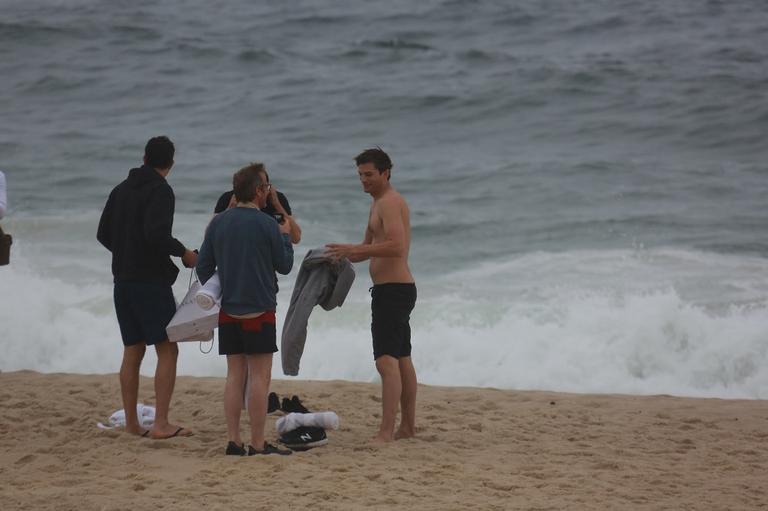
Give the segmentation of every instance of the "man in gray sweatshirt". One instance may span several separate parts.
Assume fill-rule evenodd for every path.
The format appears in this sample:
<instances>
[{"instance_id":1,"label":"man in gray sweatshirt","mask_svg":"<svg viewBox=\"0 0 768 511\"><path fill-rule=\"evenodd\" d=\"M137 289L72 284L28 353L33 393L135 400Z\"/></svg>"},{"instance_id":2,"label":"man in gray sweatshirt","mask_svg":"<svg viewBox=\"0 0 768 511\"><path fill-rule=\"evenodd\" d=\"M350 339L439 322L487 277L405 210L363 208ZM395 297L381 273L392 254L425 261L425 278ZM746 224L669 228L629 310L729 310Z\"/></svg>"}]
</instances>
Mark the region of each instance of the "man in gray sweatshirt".
<instances>
[{"instance_id":1,"label":"man in gray sweatshirt","mask_svg":"<svg viewBox=\"0 0 768 511\"><path fill-rule=\"evenodd\" d=\"M203 284L217 271L221 282L222 296L219 320L219 353L227 357L227 377L225 391L225 411L229 440L225 453L230 455L279 454L290 454L290 451L278 449L264 440L264 433L273 354L277 352L275 316L277 288L274 273L289 274L293 264L293 249L291 244L289 223L278 224L275 219L259 210L265 206L270 191L263 164L255 163L242 168L233 177L234 193L238 205L216 216L209 225L200 252L196 269ZM240 436L240 417L247 377L249 382L248 410L251 426L251 444L246 451Z\"/></svg>"}]
</instances>

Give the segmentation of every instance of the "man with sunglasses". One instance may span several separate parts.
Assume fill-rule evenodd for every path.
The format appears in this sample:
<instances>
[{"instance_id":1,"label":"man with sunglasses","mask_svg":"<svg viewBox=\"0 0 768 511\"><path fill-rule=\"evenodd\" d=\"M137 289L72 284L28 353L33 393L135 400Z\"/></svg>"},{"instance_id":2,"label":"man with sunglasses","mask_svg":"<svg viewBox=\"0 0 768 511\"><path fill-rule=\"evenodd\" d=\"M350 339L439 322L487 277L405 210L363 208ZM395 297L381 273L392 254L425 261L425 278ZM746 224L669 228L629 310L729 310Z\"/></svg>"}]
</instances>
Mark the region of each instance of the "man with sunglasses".
<instances>
[{"instance_id":1,"label":"man with sunglasses","mask_svg":"<svg viewBox=\"0 0 768 511\"><path fill-rule=\"evenodd\" d=\"M266 173L262 164L252 163L237 172L233 178L235 206L214 217L207 228L196 267L199 278L203 284L217 271L221 284L222 294L219 318L219 353L227 357L227 377L225 389L225 413L229 440L225 451L226 455L291 454L266 442L264 432L273 355L277 351L276 338L276 291L275 273L288 274L293 266L293 250L289 235L290 225L286 222L278 224L264 212L270 187L266 180ZM251 444L247 449L240 437L240 416L245 394L246 379L249 387L247 408L251 427Z\"/></svg>"}]
</instances>

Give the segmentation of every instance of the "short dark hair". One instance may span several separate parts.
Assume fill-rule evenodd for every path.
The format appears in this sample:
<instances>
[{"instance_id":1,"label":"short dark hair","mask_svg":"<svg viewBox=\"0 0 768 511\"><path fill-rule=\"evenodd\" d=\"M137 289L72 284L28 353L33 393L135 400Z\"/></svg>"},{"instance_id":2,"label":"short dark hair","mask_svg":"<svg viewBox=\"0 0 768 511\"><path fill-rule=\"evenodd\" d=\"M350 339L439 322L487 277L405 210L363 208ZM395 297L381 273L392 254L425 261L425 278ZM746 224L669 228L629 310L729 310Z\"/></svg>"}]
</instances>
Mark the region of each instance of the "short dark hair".
<instances>
[{"instance_id":1,"label":"short dark hair","mask_svg":"<svg viewBox=\"0 0 768 511\"><path fill-rule=\"evenodd\" d=\"M379 172L380 174L389 169L391 178L391 169L393 165L389 156L379 146L365 150L355 157L356 166L359 166L368 163L372 163Z\"/></svg>"},{"instance_id":2,"label":"short dark hair","mask_svg":"<svg viewBox=\"0 0 768 511\"><path fill-rule=\"evenodd\" d=\"M251 202L255 197L257 187L266 183L266 169L262 163L252 163L237 171L233 177L233 186L234 194L238 202Z\"/></svg>"},{"instance_id":3,"label":"short dark hair","mask_svg":"<svg viewBox=\"0 0 768 511\"><path fill-rule=\"evenodd\" d=\"M174 161L175 147L171 140L166 136L158 136L150 139L145 146L145 150L144 157L147 165L157 169L166 169L172 166Z\"/></svg>"}]
</instances>

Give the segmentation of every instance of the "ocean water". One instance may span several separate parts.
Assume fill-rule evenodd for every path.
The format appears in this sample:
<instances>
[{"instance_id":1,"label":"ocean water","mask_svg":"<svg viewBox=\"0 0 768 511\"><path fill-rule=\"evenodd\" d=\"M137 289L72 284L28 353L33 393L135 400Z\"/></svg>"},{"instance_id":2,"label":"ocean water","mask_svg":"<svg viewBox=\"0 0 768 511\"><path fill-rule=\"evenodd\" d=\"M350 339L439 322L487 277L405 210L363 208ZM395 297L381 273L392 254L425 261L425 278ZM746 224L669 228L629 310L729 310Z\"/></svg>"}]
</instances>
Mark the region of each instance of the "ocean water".
<instances>
[{"instance_id":1,"label":"ocean water","mask_svg":"<svg viewBox=\"0 0 768 511\"><path fill-rule=\"evenodd\" d=\"M148 137L166 133L177 145L176 164L169 179L177 195L175 235L188 246L198 246L218 195L228 187L233 171L250 161L264 161L276 186L288 196L305 235L296 252L296 269L308 249L328 243L362 240L370 200L358 183L353 158L363 148L380 144L394 160L392 183L410 203L413 228L411 264L420 295L413 317L414 361L423 383L584 392L658 393L733 398L768 398L768 142L768 6L762 0L537 1L309 2L189 1L106 3L89 0L8 1L0 18L0 166L8 179L10 212L1 225L14 236L12 265L0 268L0 369L102 373L118 371L121 345L112 303L108 253L94 240L98 217L110 190L139 162ZM313 312L300 378L373 381L367 265L360 264L355 284L342 309ZM224 375L223 358L186 343L179 361L179 374ZM280 280L278 319L284 318L297 269ZM182 271L174 289L181 299L190 273ZM153 356L149 353L143 372L153 374Z\"/></svg>"}]
</instances>

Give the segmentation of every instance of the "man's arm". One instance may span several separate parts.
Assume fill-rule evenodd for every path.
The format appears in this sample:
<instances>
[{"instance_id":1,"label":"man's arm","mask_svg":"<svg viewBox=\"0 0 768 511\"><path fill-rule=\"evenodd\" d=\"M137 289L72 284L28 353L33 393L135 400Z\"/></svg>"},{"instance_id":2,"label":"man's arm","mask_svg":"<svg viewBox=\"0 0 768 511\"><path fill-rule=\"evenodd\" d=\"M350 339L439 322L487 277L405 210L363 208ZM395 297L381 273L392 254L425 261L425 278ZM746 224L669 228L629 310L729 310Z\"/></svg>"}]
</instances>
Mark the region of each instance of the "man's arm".
<instances>
[{"instance_id":1,"label":"man's arm","mask_svg":"<svg viewBox=\"0 0 768 511\"><path fill-rule=\"evenodd\" d=\"M294 260L293 248L291 243L288 224L283 224L276 224L278 229L273 231L273 236L271 241L272 255L275 271L286 276L291 271Z\"/></svg>"},{"instance_id":2,"label":"man's arm","mask_svg":"<svg viewBox=\"0 0 768 511\"><path fill-rule=\"evenodd\" d=\"M175 198L170 187L162 186L154 190L148 202L146 212L144 216L144 238L159 251L172 256L181 257L185 254L186 249L183 244L171 236L175 203Z\"/></svg>"},{"instance_id":3,"label":"man's arm","mask_svg":"<svg viewBox=\"0 0 768 511\"><path fill-rule=\"evenodd\" d=\"M114 190L110 193L100 219L97 232L97 239L107 250L112 251L111 226L111 222Z\"/></svg>"},{"instance_id":4,"label":"man's arm","mask_svg":"<svg viewBox=\"0 0 768 511\"><path fill-rule=\"evenodd\" d=\"M200 249L195 268L197 275L200 280L201 284L205 284L215 272L216 266L215 256L211 239L211 234L214 229L213 222L208 227L205 234L203 242Z\"/></svg>"},{"instance_id":5,"label":"man's arm","mask_svg":"<svg viewBox=\"0 0 768 511\"><path fill-rule=\"evenodd\" d=\"M332 244L326 245L331 257L338 259L345 257L352 262L359 262L374 257L405 257L406 244L405 239L405 231L399 209L399 203L395 201L383 201L380 206L379 212L384 234L384 240L374 243L370 229L366 229L365 240L360 244Z\"/></svg>"},{"instance_id":6,"label":"man's arm","mask_svg":"<svg viewBox=\"0 0 768 511\"><path fill-rule=\"evenodd\" d=\"M190 268L195 266L197 259L197 254L186 247L171 235L175 203L175 198L170 186L161 186L154 190L147 206L144 223L144 232L146 240L157 248L159 252L182 258L184 266Z\"/></svg>"},{"instance_id":7,"label":"man's arm","mask_svg":"<svg viewBox=\"0 0 768 511\"><path fill-rule=\"evenodd\" d=\"M370 257L360 253L356 254L351 254L346 257L353 263L361 262L366 260ZM359 245L350 245L353 246L371 245L373 240L373 236L370 228L366 228L366 230L363 242Z\"/></svg>"},{"instance_id":8,"label":"man's arm","mask_svg":"<svg viewBox=\"0 0 768 511\"><path fill-rule=\"evenodd\" d=\"M290 207L284 195L279 196L276 187L272 186L270 193L270 201L276 211L281 214L290 227L289 235L293 244L298 244L301 240L301 236L302 232L300 227L296 220L292 217Z\"/></svg>"},{"instance_id":9,"label":"man's arm","mask_svg":"<svg viewBox=\"0 0 768 511\"><path fill-rule=\"evenodd\" d=\"M289 223L289 229L290 227L289 235L292 243L296 244L300 243L302 231L299 225L293 217L289 215L284 215L285 221Z\"/></svg>"}]
</instances>

